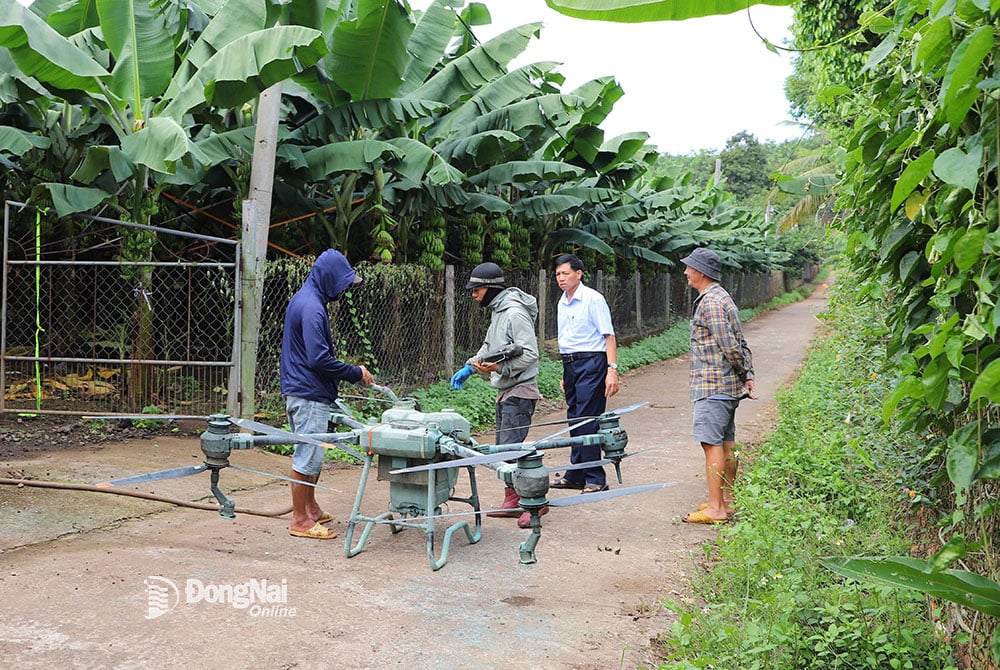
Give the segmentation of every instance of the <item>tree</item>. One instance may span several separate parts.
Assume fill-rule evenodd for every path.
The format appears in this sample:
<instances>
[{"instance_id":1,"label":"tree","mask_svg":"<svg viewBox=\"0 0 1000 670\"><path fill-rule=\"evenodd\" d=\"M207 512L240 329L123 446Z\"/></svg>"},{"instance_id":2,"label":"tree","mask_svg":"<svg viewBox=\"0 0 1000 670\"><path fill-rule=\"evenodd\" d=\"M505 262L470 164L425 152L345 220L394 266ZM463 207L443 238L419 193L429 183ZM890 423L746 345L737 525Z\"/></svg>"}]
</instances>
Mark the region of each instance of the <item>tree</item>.
<instances>
[{"instance_id":1,"label":"tree","mask_svg":"<svg viewBox=\"0 0 1000 670\"><path fill-rule=\"evenodd\" d=\"M766 191L769 185L768 172L768 161L766 152L755 136L746 131L741 131L728 139L725 147L720 156L727 189L741 202L746 202Z\"/></svg>"},{"instance_id":2,"label":"tree","mask_svg":"<svg viewBox=\"0 0 1000 670\"><path fill-rule=\"evenodd\" d=\"M862 90L871 76L866 64L869 51L879 43L879 37L873 29L883 31L891 22L879 13L880 4L874 0L831 1L797 3L792 29L795 47L801 50L794 63L794 73L786 82L786 96L791 103L793 118L808 119L814 124L834 134L837 139L849 128L854 115L851 109L851 92Z\"/></svg>"}]
</instances>

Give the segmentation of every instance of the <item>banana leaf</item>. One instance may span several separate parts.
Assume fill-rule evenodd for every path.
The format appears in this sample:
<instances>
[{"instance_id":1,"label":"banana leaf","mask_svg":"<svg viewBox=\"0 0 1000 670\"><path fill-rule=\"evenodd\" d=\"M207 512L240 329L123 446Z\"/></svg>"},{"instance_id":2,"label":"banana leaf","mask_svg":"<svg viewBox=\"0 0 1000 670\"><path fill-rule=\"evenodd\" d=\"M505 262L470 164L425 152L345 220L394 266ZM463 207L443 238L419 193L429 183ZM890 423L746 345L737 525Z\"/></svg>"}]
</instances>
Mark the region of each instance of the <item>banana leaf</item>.
<instances>
[{"instance_id":1,"label":"banana leaf","mask_svg":"<svg viewBox=\"0 0 1000 670\"><path fill-rule=\"evenodd\" d=\"M821 564L832 571L862 582L872 582L915 590L996 617L1000 617L1000 586L997 582L968 571L951 569L935 571L926 563L909 557L861 558L829 557L821 560Z\"/></svg>"},{"instance_id":2,"label":"banana leaf","mask_svg":"<svg viewBox=\"0 0 1000 670\"><path fill-rule=\"evenodd\" d=\"M762 4L778 6L792 5L792 0L585 0L546 0L547 6L560 13L572 17L593 20L632 23L671 20L679 20L744 11L751 5Z\"/></svg>"}]
</instances>

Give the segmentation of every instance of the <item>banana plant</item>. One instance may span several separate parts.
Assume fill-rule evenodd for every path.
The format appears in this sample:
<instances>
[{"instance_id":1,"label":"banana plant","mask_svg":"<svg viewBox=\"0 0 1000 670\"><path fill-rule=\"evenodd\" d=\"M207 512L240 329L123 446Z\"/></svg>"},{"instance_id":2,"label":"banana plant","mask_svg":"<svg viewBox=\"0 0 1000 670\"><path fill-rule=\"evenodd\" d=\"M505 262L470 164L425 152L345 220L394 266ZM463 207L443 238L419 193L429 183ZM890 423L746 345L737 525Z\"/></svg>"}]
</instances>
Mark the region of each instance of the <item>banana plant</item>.
<instances>
[{"instance_id":1,"label":"banana plant","mask_svg":"<svg viewBox=\"0 0 1000 670\"><path fill-rule=\"evenodd\" d=\"M320 30L299 26L266 25L275 8L262 0L230 0L212 17L198 15L207 23L199 33L189 27L194 9L181 9L180 5L144 0L126 3L104 0L61 3L35 2L29 9L12 0L0 0L0 41L16 67L9 75L22 85L43 87L51 100L82 100L94 123L107 131L105 144L91 144L78 163L77 183L70 197L55 201L60 216L87 208L95 195L113 203L113 195L94 185L102 174L113 173L116 183L132 180L134 196L163 186L162 177L174 173L178 162L196 160L191 145L193 127L217 121L222 111L239 106L255 97L261 90L315 63L327 51ZM128 208L134 215L140 207L135 203Z\"/></svg>"}]
</instances>

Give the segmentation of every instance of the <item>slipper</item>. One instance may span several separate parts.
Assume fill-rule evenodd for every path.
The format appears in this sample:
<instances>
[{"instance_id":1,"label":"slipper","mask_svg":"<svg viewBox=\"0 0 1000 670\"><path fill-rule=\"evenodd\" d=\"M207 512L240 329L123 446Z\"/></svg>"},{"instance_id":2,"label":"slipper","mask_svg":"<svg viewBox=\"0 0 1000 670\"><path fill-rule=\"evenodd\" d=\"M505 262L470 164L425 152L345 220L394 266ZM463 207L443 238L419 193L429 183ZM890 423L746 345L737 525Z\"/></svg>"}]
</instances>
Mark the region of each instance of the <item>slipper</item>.
<instances>
[{"instance_id":1,"label":"slipper","mask_svg":"<svg viewBox=\"0 0 1000 670\"><path fill-rule=\"evenodd\" d=\"M713 518L705 514L703 511L699 510L700 511L693 512L683 517L682 521L686 523L707 524L719 524L726 523L729 519L719 519Z\"/></svg>"},{"instance_id":2,"label":"slipper","mask_svg":"<svg viewBox=\"0 0 1000 670\"><path fill-rule=\"evenodd\" d=\"M606 484L602 486L595 484L587 484L581 491L582 494L593 493L601 492L609 490L609 486Z\"/></svg>"},{"instance_id":3,"label":"slipper","mask_svg":"<svg viewBox=\"0 0 1000 670\"><path fill-rule=\"evenodd\" d=\"M735 509L728 506L726 508L727 515L731 515L735 514ZM699 505L698 510L700 511L704 510L708 508L708 503L703 503Z\"/></svg>"},{"instance_id":4,"label":"slipper","mask_svg":"<svg viewBox=\"0 0 1000 670\"><path fill-rule=\"evenodd\" d=\"M584 482L579 482L571 481L564 477L560 477L550 482L550 488L563 489L572 489L579 490L584 488Z\"/></svg>"},{"instance_id":5,"label":"slipper","mask_svg":"<svg viewBox=\"0 0 1000 670\"><path fill-rule=\"evenodd\" d=\"M333 520L333 516L327 512L323 512L323 514L317 519L316 524L324 524L329 522Z\"/></svg>"},{"instance_id":6,"label":"slipper","mask_svg":"<svg viewBox=\"0 0 1000 670\"><path fill-rule=\"evenodd\" d=\"M293 529L289 529L289 535L297 537L303 537L315 539L332 539L337 537L337 533L316 523L307 531L298 531Z\"/></svg>"}]
</instances>

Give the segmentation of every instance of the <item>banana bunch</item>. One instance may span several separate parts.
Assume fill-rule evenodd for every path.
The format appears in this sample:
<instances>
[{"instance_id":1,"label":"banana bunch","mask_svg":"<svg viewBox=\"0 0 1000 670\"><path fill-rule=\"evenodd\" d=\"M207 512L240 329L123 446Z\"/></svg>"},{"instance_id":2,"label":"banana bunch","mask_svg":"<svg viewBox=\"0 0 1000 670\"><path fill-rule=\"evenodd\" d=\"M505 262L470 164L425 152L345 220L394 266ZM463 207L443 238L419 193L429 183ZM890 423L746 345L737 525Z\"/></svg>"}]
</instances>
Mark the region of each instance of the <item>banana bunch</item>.
<instances>
[{"instance_id":1,"label":"banana bunch","mask_svg":"<svg viewBox=\"0 0 1000 670\"><path fill-rule=\"evenodd\" d=\"M427 212L421 223L421 231L418 236L418 245L420 250L419 263L431 270L437 271L444 268L443 256L445 251L445 241L446 225L445 216L438 210Z\"/></svg>"},{"instance_id":2,"label":"banana bunch","mask_svg":"<svg viewBox=\"0 0 1000 670\"><path fill-rule=\"evenodd\" d=\"M492 260L503 268L509 268L511 265L511 252L513 248L511 240L512 225L509 219L505 216L500 216L490 222L490 235L493 247L492 256Z\"/></svg>"},{"instance_id":3,"label":"banana bunch","mask_svg":"<svg viewBox=\"0 0 1000 670\"><path fill-rule=\"evenodd\" d=\"M514 222L514 227L512 233L512 242L513 248L512 255L513 267L522 270L529 270L533 252L531 244L531 231L521 222Z\"/></svg>"},{"instance_id":4,"label":"banana bunch","mask_svg":"<svg viewBox=\"0 0 1000 670\"><path fill-rule=\"evenodd\" d=\"M458 223L458 227L456 231L458 256L468 265L473 266L482 262L483 242L483 227L484 217L480 214L469 214Z\"/></svg>"},{"instance_id":5,"label":"banana bunch","mask_svg":"<svg viewBox=\"0 0 1000 670\"><path fill-rule=\"evenodd\" d=\"M396 248L396 244L390 231L396 227L397 223L387 212L382 212L380 217L372 230L374 247L371 258L374 262L391 263Z\"/></svg>"}]
</instances>

